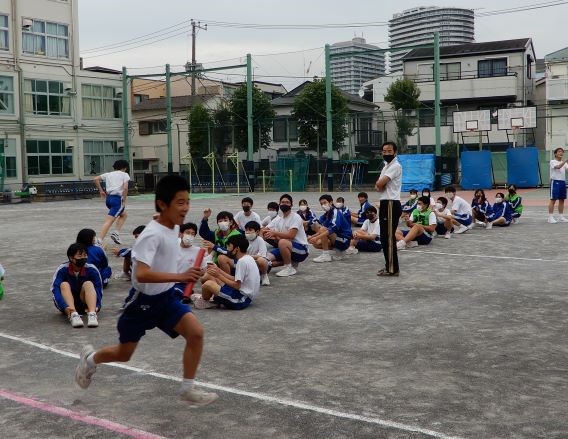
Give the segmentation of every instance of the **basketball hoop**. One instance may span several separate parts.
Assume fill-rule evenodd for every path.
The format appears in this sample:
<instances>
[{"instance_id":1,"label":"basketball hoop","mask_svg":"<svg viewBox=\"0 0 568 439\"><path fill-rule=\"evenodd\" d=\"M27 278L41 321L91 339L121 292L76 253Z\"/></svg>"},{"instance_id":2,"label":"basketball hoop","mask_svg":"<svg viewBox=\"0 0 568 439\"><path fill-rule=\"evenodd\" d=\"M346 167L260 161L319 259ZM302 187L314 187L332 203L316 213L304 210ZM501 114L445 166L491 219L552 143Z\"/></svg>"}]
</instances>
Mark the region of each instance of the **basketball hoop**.
<instances>
[{"instance_id":1,"label":"basketball hoop","mask_svg":"<svg viewBox=\"0 0 568 439\"><path fill-rule=\"evenodd\" d=\"M513 148L515 148L517 143L517 137L520 130L520 129L524 128L524 118L520 117L514 117L512 118L511 119L511 127L513 134Z\"/></svg>"}]
</instances>

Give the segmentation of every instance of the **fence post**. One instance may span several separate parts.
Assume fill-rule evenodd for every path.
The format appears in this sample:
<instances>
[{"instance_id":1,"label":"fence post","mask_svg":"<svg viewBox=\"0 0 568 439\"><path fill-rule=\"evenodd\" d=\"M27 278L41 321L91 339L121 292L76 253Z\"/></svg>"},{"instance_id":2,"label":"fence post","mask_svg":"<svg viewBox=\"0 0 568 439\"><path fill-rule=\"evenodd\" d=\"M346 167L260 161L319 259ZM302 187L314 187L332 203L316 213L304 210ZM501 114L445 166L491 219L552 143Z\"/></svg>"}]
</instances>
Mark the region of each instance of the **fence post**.
<instances>
[{"instance_id":1,"label":"fence post","mask_svg":"<svg viewBox=\"0 0 568 439\"><path fill-rule=\"evenodd\" d=\"M290 188L290 192L293 192L293 170L289 170L289 176Z\"/></svg>"},{"instance_id":2,"label":"fence post","mask_svg":"<svg viewBox=\"0 0 568 439\"><path fill-rule=\"evenodd\" d=\"M262 177L263 193L267 192L266 191L265 178L265 170L262 170Z\"/></svg>"},{"instance_id":3,"label":"fence post","mask_svg":"<svg viewBox=\"0 0 568 439\"><path fill-rule=\"evenodd\" d=\"M353 171L349 173L349 192L352 192L353 180Z\"/></svg>"},{"instance_id":4,"label":"fence post","mask_svg":"<svg viewBox=\"0 0 568 439\"><path fill-rule=\"evenodd\" d=\"M318 174L319 184L319 191L320 193L324 192L322 190L322 174L320 173Z\"/></svg>"}]
</instances>

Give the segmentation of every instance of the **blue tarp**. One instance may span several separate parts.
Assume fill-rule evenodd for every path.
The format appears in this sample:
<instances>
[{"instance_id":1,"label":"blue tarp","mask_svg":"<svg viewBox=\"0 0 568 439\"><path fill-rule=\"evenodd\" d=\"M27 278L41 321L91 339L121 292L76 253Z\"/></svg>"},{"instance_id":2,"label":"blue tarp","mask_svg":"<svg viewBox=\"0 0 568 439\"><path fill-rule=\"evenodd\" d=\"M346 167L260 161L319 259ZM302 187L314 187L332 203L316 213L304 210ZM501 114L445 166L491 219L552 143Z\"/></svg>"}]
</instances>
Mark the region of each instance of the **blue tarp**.
<instances>
[{"instance_id":1,"label":"blue tarp","mask_svg":"<svg viewBox=\"0 0 568 439\"><path fill-rule=\"evenodd\" d=\"M402 175L402 192L408 192L411 188L420 191L425 188L433 189L435 174L435 154L414 154L412 155L399 155L398 159L401 164L403 172Z\"/></svg>"},{"instance_id":2,"label":"blue tarp","mask_svg":"<svg viewBox=\"0 0 568 439\"><path fill-rule=\"evenodd\" d=\"M515 184L517 187L522 188L537 187L540 183L539 162L538 151L536 147L528 147L524 148L509 148L507 151L507 184Z\"/></svg>"},{"instance_id":3,"label":"blue tarp","mask_svg":"<svg viewBox=\"0 0 568 439\"><path fill-rule=\"evenodd\" d=\"M484 151L463 151L461 155L462 175L461 187L466 190L487 189L491 189L493 186L493 177L491 155L490 151Z\"/></svg>"}]
</instances>

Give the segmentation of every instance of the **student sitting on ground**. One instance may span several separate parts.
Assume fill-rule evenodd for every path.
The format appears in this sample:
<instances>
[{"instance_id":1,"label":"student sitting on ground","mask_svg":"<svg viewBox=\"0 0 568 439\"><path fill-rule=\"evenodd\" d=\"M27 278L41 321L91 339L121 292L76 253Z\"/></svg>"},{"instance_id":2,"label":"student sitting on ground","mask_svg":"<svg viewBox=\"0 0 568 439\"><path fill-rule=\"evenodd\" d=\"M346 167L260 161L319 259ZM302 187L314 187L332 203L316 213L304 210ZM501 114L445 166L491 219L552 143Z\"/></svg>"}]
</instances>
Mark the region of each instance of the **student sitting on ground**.
<instances>
[{"instance_id":1,"label":"student sitting on ground","mask_svg":"<svg viewBox=\"0 0 568 439\"><path fill-rule=\"evenodd\" d=\"M268 214L260 223L262 228L263 227L267 227L278 215L279 207L278 203L274 202L269 202L267 208Z\"/></svg>"},{"instance_id":2,"label":"student sitting on ground","mask_svg":"<svg viewBox=\"0 0 568 439\"><path fill-rule=\"evenodd\" d=\"M67 316L73 328L83 327L84 323L80 315L87 312L87 326L93 328L98 326L97 312L101 310L102 294L102 281L99 271L93 264L87 263L87 248L81 243L73 243L67 250L68 261L60 265L54 274L51 289L54 303L57 309Z\"/></svg>"},{"instance_id":3,"label":"student sitting on ground","mask_svg":"<svg viewBox=\"0 0 568 439\"><path fill-rule=\"evenodd\" d=\"M425 196L429 198L430 200L430 207L433 207L435 204L435 199L431 196L431 192L429 188L423 188L421 195L421 196Z\"/></svg>"},{"instance_id":4,"label":"student sitting on ground","mask_svg":"<svg viewBox=\"0 0 568 439\"><path fill-rule=\"evenodd\" d=\"M401 220L407 221L412 213L416 208L418 197L418 193L416 189L409 189L409 197L402 207L402 211Z\"/></svg>"},{"instance_id":5,"label":"student sitting on ground","mask_svg":"<svg viewBox=\"0 0 568 439\"><path fill-rule=\"evenodd\" d=\"M239 229L240 231L244 231L245 225L250 221L255 221L260 224L261 220L260 216L256 212L252 211L253 202L252 198L248 197L244 197L241 201L242 210L238 212L234 215L234 221Z\"/></svg>"},{"instance_id":6,"label":"student sitting on ground","mask_svg":"<svg viewBox=\"0 0 568 439\"><path fill-rule=\"evenodd\" d=\"M431 243L433 234L436 228L437 223L436 216L430 208L430 198L422 195L418 200L416 209L413 212L410 219L407 224L410 230L406 231L397 230L395 235L397 240L397 249L402 250L420 245L427 245Z\"/></svg>"},{"instance_id":7,"label":"student sitting on ground","mask_svg":"<svg viewBox=\"0 0 568 439\"><path fill-rule=\"evenodd\" d=\"M210 230L208 223L208 219L212 213L210 208L205 209L199 230L199 234L203 240L202 246L212 253L212 259L215 264L218 264L218 258L219 254L227 254L226 245L228 238L241 233L236 226L232 213L226 211L222 211L217 214L217 228L213 231ZM221 267L225 272L230 272L230 267L225 265Z\"/></svg>"},{"instance_id":8,"label":"student sitting on ground","mask_svg":"<svg viewBox=\"0 0 568 439\"><path fill-rule=\"evenodd\" d=\"M291 276L297 273L296 269L299 263L304 261L308 256L308 242L304 229L302 219L298 214L291 211L293 204L293 200L290 194L283 194L280 198L280 209L283 215L270 223L268 227L262 230L262 236L266 241L271 240L276 244L274 249L268 253L268 257L271 262L273 267L283 266L285 267L276 274L277 277L284 277Z\"/></svg>"},{"instance_id":9,"label":"student sitting on ground","mask_svg":"<svg viewBox=\"0 0 568 439\"><path fill-rule=\"evenodd\" d=\"M312 260L318 263L329 262L342 259L345 251L349 248L352 232L351 225L339 209L334 206L332 197L328 193L319 197L320 204L325 213L318 219L318 223L315 234L308 239L308 242L312 244L315 248L323 250L321 255ZM332 258L330 251L334 247L336 251L336 255Z\"/></svg>"},{"instance_id":10,"label":"student sitting on ground","mask_svg":"<svg viewBox=\"0 0 568 439\"><path fill-rule=\"evenodd\" d=\"M120 248L116 247L111 250L115 256L123 258L123 269L120 275L114 277L117 279L131 280L131 273L132 267L131 254L132 248ZM132 233L135 241L144 229L146 225L141 225L136 227Z\"/></svg>"},{"instance_id":11,"label":"student sitting on ground","mask_svg":"<svg viewBox=\"0 0 568 439\"><path fill-rule=\"evenodd\" d=\"M512 221L513 210L510 204L504 200L504 193L497 193L495 198L495 202L492 207L492 212L489 217L488 215L486 228L491 229L494 225L502 227L505 227L510 225Z\"/></svg>"},{"instance_id":12,"label":"student sitting on ground","mask_svg":"<svg viewBox=\"0 0 568 439\"><path fill-rule=\"evenodd\" d=\"M491 205L487 199L483 190L479 189L474 192L474 197L471 203L472 213L473 219L475 220L476 224L485 226L486 221L488 216L491 212Z\"/></svg>"},{"instance_id":13,"label":"student sitting on ground","mask_svg":"<svg viewBox=\"0 0 568 439\"><path fill-rule=\"evenodd\" d=\"M193 223L184 223L179 227L180 246L178 258L177 273L183 273L194 267L199 253L200 247L194 244L197 234L197 225ZM178 291L181 296L183 296L187 283L181 282L175 284L174 288ZM204 258L199 268L205 269L207 266L207 261L212 259Z\"/></svg>"},{"instance_id":14,"label":"student sitting on ground","mask_svg":"<svg viewBox=\"0 0 568 439\"><path fill-rule=\"evenodd\" d=\"M452 215L452 222L457 228L453 233L460 234L465 232L473 227L472 223L471 206L461 197L456 195L456 190L454 186L450 186L445 189L445 193L447 197L451 202L451 206L450 208Z\"/></svg>"},{"instance_id":15,"label":"student sitting on ground","mask_svg":"<svg viewBox=\"0 0 568 439\"><path fill-rule=\"evenodd\" d=\"M450 239L453 228L451 211L447 208L448 200L444 197L439 197L436 202L433 211L436 217L437 223L435 233L436 236L444 237L446 239Z\"/></svg>"},{"instance_id":16,"label":"student sitting on ground","mask_svg":"<svg viewBox=\"0 0 568 439\"><path fill-rule=\"evenodd\" d=\"M357 226L361 226L364 222L366 220L365 215L367 208L371 206L368 200L368 194L365 192L360 192L358 195L358 199L360 207L357 213L353 212L351 214L351 224Z\"/></svg>"},{"instance_id":17,"label":"student sitting on ground","mask_svg":"<svg viewBox=\"0 0 568 439\"><path fill-rule=\"evenodd\" d=\"M360 251L365 252L379 252L383 250L380 241L380 225L378 218L377 210L374 206L370 206L366 212L366 219L360 230L353 231L353 238L350 247L345 251L345 255L356 254Z\"/></svg>"},{"instance_id":18,"label":"student sitting on ground","mask_svg":"<svg viewBox=\"0 0 568 439\"><path fill-rule=\"evenodd\" d=\"M102 279L103 285L103 289L107 287L112 274L112 270L108 263L108 260L105 252L101 246L95 244L97 243L96 232L92 229L81 229L77 235L76 242L83 244L87 250L88 258L87 262L94 265L98 269Z\"/></svg>"},{"instance_id":19,"label":"student sitting on ground","mask_svg":"<svg viewBox=\"0 0 568 439\"><path fill-rule=\"evenodd\" d=\"M523 210L522 199L517 193L517 189L516 185L512 184L508 186L508 193L505 197L505 201L507 201L511 206L513 210L512 219L513 224L518 223L522 214Z\"/></svg>"},{"instance_id":20,"label":"student sitting on ground","mask_svg":"<svg viewBox=\"0 0 568 439\"><path fill-rule=\"evenodd\" d=\"M349 208L345 205L345 199L342 197L337 197L335 202L334 204L337 209L344 215L346 219L349 224L351 223L351 212Z\"/></svg>"},{"instance_id":21,"label":"student sitting on ground","mask_svg":"<svg viewBox=\"0 0 568 439\"><path fill-rule=\"evenodd\" d=\"M219 268L213 265L208 266L206 274L203 278L202 293L202 298L196 298L193 303L197 309L201 309L211 307L217 304L232 310L241 310L247 308L258 294L260 283L260 275L256 262L247 252L249 246L249 242L243 235L234 235L228 238L227 245L228 254L237 261L235 265L235 276L228 274ZM209 302L213 298L213 303Z\"/></svg>"},{"instance_id":22,"label":"student sitting on ground","mask_svg":"<svg viewBox=\"0 0 568 439\"><path fill-rule=\"evenodd\" d=\"M305 229L307 235L313 235L315 232L312 227L316 217L309 207L307 200L301 199L299 202L299 209L296 213L302 218L304 226L304 231Z\"/></svg>"}]
</instances>

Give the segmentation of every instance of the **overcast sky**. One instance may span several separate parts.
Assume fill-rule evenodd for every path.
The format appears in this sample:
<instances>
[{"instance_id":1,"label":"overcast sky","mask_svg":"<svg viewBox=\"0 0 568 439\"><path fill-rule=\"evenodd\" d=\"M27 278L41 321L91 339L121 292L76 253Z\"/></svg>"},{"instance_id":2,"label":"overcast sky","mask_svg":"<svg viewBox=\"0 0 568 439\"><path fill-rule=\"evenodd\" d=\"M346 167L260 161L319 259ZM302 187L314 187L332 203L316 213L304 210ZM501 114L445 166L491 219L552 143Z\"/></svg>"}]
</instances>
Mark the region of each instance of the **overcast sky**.
<instances>
[{"instance_id":1,"label":"overcast sky","mask_svg":"<svg viewBox=\"0 0 568 439\"><path fill-rule=\"evenodd\" d=\"M183 64L191 59L191 37L189 27L179 23L192 18L197 20L263 24L316 24L370 22L388 22L394 13L422 5L450 6L467 8L473 5L478 13L528 5L543 4L544 0L479 0L475 2L464 0L442 2L429 0L424 3L406 0L360 0L356 1L336 0L288 0L284 2L243 0L190 1L186 0L79 0L80 46L85 66L100 65L119 69L123 66L130 68L160 66L170 62L174 70L181 70ZM323 46L327 43L349 40L355 35L364 36L368 43L388 47L388 26L379 26L359 28L303 30L272 30L229 28L210 24L207 31L200 31L197 40L197 61L209 66L235 63L247 53L253 54L255 79L281 83L290 88L303 80L299 77L323 74ZM532 37L538 58L567 46L566 20L568 16L568 3L557 6L490 17L475 17L475 41L486 41ZM110 47L96 51L88 50L122 42L158 31L147 39L128 46ZM236 70L231 76L217 76L226 80L243 80L245 72ZM157 68L141 70L132 69L131 73L150 72ZM303 51L289 54L265 55L291 51ZM152 44L147 43L163 39Z\"/></svg>"}]
</instances>

